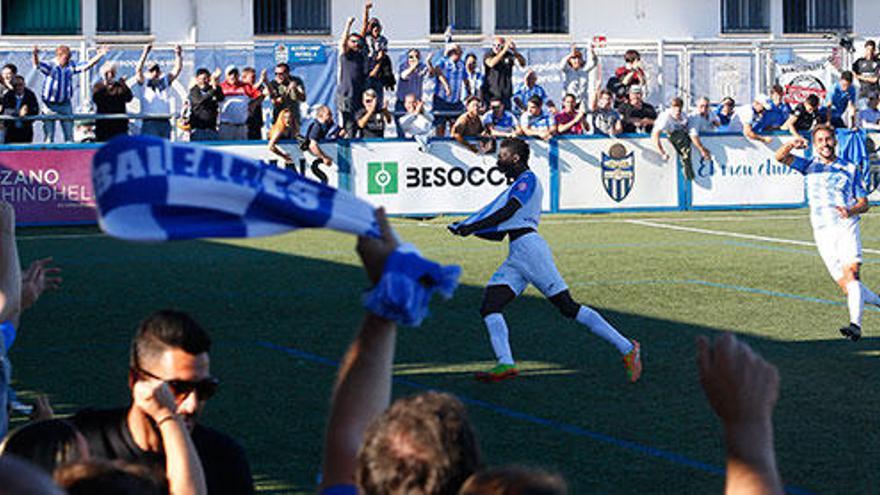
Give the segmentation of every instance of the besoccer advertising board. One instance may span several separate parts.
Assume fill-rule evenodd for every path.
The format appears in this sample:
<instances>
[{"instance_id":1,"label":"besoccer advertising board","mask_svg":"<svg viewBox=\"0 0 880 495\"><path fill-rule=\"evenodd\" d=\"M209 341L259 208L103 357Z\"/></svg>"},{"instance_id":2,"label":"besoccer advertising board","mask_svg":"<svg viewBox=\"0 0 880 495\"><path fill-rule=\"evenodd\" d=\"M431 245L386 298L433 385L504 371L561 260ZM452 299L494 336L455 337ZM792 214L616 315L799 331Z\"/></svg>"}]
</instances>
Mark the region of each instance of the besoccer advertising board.
<instances>
[{"instance_id":1,"label":"besoccer advertising board","mask_svg":"<svg viewBox=\"0 0 880 495\"><path fill-rule=\"evenodd\" d=\"M581 210L658 207L678 207L678 184L675 159L663 162L651 143L650 138L622 139L578 139L559 139L559 210ZM675 154L668 141L665 145L668 152Z\"/></svg>"},{"instance_id":2,"label":"besoccer advertising board","mask_svg":"<svg viewBox=\"0 0 880 495\"><path fill-rule=\"evenodd\" d=\"M695 178L692 184L692 206L731 206L784 205L798 204L805 201L804 179L803 175L787 166L776 161L774 156L775 150L782 146L782 141L776 136L770 144L745 139L741 136L702 136L701 140L713 157L708 160L703 160L695 146L693 150Z\"/></svg>"},{"instance_id":3,"label":"besoccer advertising board","mask_svg":"<svg viewBox=\"0 0 880 495\"><path fill-rule=\"evenodd\" d=\"M333 160L333 164L329 166L325 165L318 157L307 151L302 152L296 142L278 143L280 147L293 158L293 170L311 179L327 184L338 189L339 181L339 173L337 161L337 145L333 142L320 144L321 149ZM265 143L249 145L232 145L212 144L212 146L220 150L260 161L277 166L284 166L283 161L280 157L269 151Z\"/></svg>"},{"instance_id":4,"label":"besoccer advertising board","mask_svg":"<svg viewBox=\"0 0 880 495\"><path fill-rule=\"evenodd\" d=\"M353 190L356 195L378 206L384 206L387 212L394 214L414 214L468 213L478 210L507 188L508 183L503 173L496 167L496 155L476 155L453 141L439 141L431 143L427 152L420 151L417 143L406 141L385 142L351 142L351 153ZM550 210L549 146L546 142L530 140L531 156L529 165L541 182L543 190L543 210Z\"/></svg>"}]
</instances>

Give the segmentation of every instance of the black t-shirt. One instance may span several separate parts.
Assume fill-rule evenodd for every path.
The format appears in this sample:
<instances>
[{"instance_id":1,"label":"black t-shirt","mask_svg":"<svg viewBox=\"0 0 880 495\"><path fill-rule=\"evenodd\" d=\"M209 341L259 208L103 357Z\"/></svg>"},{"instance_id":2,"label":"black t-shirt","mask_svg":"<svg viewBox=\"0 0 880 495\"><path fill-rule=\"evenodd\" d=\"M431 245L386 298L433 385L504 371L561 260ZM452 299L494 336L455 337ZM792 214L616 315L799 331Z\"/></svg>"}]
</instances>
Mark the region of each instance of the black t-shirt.
<instances>
[{"instance_id":1,"label":"black t-shirt","mask_svg":"<svg viewBox=\"0 0 880 495\"><path fill-rule=\"evenodd\" d=\"M351 50L339 56L340 72L338 88L337 93L340 97L353 99L355 102L359 102L362 94L365 89L365 84L368 73L368 66L365 52L362 48L359 52Z\"/></svg>"},{"instance_id":2,"label":"black t-shirt","mask_svg":"<svg viewBox=\"0 0 880 495\"><path fill-rule=\"evenodd\" d=\"M826 120L826 115L817 109L812 112L807 111L804 104L798 104L795 108L792 113L796 118L795 124L794 125L796 130L801 131L808 131L816 124L823 124Z\"/></svg>"},{"instance_id":3,"label":"black t-shirt","mask_svg":"<svg viewBox=\"0 0 880 495\"><path fill-rule=\"evenodd\" d=\"M483 92L484 98L489 99L497 97L503 101L508 103L513 93L512 86L512 76L514 64L516 59L512 53L507 52L502 59L494 67L490 67L487 63L488 60L496 55L492 50L488 50L484 56L484 74Z\"/></svg>"},{"instance_id":4,"label":"black t-shirt","mask_svg":"<svg viewBox=\"0 0 880 495\"><path fill-rule=\"evenodd\" d=\"M643 102L641 108L637 108L627 102L627 103L622 104L618 110L624 118L623 125L623 132L628 133L634 133L638 131L635 125L629 122L628 119L641 119L646 118L653 119L657 119L657 113L655 108L647 102ZM654 125L648 125L640 132L651 133Z\"/></svg>"},{"instance_id":5,"label":"black t-shirt","mask_svg":"<svg viewBox=\"0 0 880 495\"><path fill-rule=\"evenodd\" d=\"M89 409L78 412L71 420L88 441L91 456L111 460L119 459L127 462L141 464L153 469L164 477L165 459L163 454L143 450L135 443L127 424L127 408L100 410ZM236 441L222 433L201 425L196 425L191 434L192 439L198 453L204 472L209 495L250 495L254 493L253 481L248 463L243 449Z\"/></svg>"},{"instance_id":6,"label":"black t-shirt","mask_svg":"<svg viewBox=\"0 0 880 495\"><path fill-rule=\"evenodd\" d=\"M367 138L384 138L385 122L384 117L382 113L377 111L370 118L364 128L358 128L358 137ZM360 109L355 116L355 120L359 121L367 113L367 109Z\"/></svg>"},{"instance_id":7,"label":"black t-shirt","mask_svg":"<svg viewBox=\"0 0 880 495\"><path fill-rule=\"evenodd\" d=\"M880 58L868 59L863 57L856 60L852 66L852 71L857 74L862 75L877 76L880 72ZM880 91L880 83L871 84L863 82L860 82L860 86L859 97L865 97L870 93Z\"/></svg>"},{"instance_id":8,"label":"black t-shirt","mask_svg":"<svg viewBox=\"0 0 880 495\"><path fill-rule=\"evenodd\" d=\"M331 141L337 139L338 137L339 128L332 122L325 123L315 120L309 125L306 138L311 141L321 142L326 140Z\"/></svg>"}]
</instances>

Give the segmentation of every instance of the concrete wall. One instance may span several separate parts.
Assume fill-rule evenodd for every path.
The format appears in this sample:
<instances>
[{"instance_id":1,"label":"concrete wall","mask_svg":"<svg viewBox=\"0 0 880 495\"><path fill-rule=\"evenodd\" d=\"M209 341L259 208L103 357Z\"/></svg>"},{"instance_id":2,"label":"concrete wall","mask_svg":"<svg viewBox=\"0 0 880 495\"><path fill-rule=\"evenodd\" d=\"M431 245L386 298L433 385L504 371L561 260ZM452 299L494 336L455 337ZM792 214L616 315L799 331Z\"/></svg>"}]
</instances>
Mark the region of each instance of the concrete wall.
<instances>
[{"instance_id":1,"label":"concrete wall","mask_svg":"<svg viewBox=\"0 0 880 495\"><path fill-rule=\"evenodd\" d=\"M569 33L562 35L521 35L521 44L536 43L564 43L587 40L596 35L605 35L611 43L615 40L665 40L711 39L721 37L721 0L568 0ZM157 44L200 42L204 43L249 42L253 40L253 0L151 0L151 33ZM383 20L386 34L394 45L405 46L429 41L430 0L376 0L373 14ZM852 0L854 5L853 30L858 37L880 37L880 0ZM328 40L338 37L348 16L355 16L357 29L361 24L364 0L331 0L331 36L322 38ZM756 38L783 38L783 0L770 0L771 33ZM97 0L82 0L83 34L87 39L95 35ZM494 33L496 0L481 0L482 34L488 38Z\"/></svg>"}]
</instances>

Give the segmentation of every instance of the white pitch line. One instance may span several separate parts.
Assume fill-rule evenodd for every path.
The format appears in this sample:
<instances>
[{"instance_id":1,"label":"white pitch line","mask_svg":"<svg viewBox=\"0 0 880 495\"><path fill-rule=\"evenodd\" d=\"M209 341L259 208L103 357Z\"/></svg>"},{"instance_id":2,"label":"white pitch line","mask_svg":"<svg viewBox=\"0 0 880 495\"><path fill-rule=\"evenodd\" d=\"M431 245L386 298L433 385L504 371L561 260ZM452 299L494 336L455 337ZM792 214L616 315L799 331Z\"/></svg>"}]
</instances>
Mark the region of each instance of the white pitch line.
<instances>
[{"instance_id":1,"label":"white pitch line","mask_svg":"<svg viewBox=\"0 0 880 495\"><path fill-rule=\"evenodd\" d=\"M640 219L610 218L588 218L554 219L545 217L541 222L542 225L587 224L609 224L626 223L638 220L668 222L712 222L716 221L723 222L742 222L756 220L805 220L809 217L806 215L765 215L759 216L714 216L686 218L662 217L655 218L651 217ZM445 228L446 224L442 223L428 222L394 222L396 227L421 227L426 228L440 227Z\"/></svg>"},{"instance_id":2,"label":"white pitch line","mask_svg":"<svg viewBox=\"0 0 880 495\"><path fill-rule=\"evenodd\" d=\"M700 234L744 239L781 244L815 247L815 243L807 241L769 237L756 235L725 231L704 229L659 223L645 220L628 220L627 223L649 227ZM880 250L862 248L862 252L873 254L880 254Z\"/></svg>"}]
</instances>

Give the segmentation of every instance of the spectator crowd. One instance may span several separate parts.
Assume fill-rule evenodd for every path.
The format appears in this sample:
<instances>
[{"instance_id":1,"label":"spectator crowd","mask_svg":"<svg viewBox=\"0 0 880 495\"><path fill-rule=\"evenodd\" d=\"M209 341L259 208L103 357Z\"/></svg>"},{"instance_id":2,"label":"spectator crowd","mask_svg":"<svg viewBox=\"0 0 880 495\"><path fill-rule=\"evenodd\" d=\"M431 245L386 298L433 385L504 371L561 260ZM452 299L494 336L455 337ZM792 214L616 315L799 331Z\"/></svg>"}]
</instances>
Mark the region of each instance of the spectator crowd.
<instances>
[{"instance_id":1,"label":"spectator crowd","mask_svg":"<svg viewBox=\"0 0 880 495\"><path fill-rule=\"evenodd\" d=\"M382 138L390 135L415 139L423 151L429 152L431 137L450 136L475 153L492 152L495 138L526 136L548 140L557 136L590 134L608 136L636 133L652 134L660 156L669 157L655 135L662 132L687 163L693 147L706 159L708 152L699 140L700 133L741 132L749 139L769 142L768 131L806 132L823 122L838 127L880 129L880 62L874 41L868 40L861 55L827 92L810 93L803 102L793 104L779 84L753 100L750 116L739 117L733 97L724 97L716 106L700 95L690 95L696 107L688 113L678 96L665 103L662 111L645 100L651 77L637 50L628 50L608 81L600 81L595 45L581 49L573 44L557 66L563 89L559 95L549 95L536 72L512 39L498 36L484 53L467 52L453 40L450 27L442 51L427 54L416 48L406 50L403 62L392 61L381 21L371 16L372 0L365 1L361 30L354 30L355 17L347 19L338 46L338 71L335 103L337 116L318 104L309 109L304 81L284 62L274 65L273 77L252 67L197 68L181 109L174 109L172 84L180 77L183 53L180 46L175 47L173 68L166 74L158 62L148 60L153 46L145 46L132 78L120 77L118 65L106 62L99 69L100 80L91 87L91 101L95 109L94 140L100 142L130 131L129 103L137 99L141 134L170 138L174 132L172 118L178 118L179 135L194 141L269 139L269 149L286 163L292 159L277 143L293 139L325 165L331 165L318 143L339 138ZM45 141L54 142L58 125L66 142L73 140L72 102L77 75L93 68L109 53L106 47L99 48L91 59L74 63L69 47L59 45L50 60L33 48L33 65L44 77L38 94L26 87L14 64L5 64L0 75L0 108L3 116L3 141L9 144L32 142L34 119L21 119L41 114L61 120L42 120ZM516 66L523 72L522 80L513 80Z\"/></svg>"}]
</instances>

